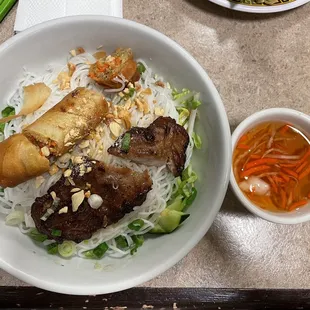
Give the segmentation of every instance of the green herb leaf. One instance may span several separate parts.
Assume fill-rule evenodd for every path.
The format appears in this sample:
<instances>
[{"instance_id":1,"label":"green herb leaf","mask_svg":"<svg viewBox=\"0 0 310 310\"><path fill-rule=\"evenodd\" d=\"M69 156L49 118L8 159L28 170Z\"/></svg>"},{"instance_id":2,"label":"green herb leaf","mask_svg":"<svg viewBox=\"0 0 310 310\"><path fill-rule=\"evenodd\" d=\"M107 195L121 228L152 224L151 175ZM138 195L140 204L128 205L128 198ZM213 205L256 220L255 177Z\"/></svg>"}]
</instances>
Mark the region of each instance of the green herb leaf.
<instances>
[{"instance_id":1,"label":"green herb leaf","mask_svg":"<svg viewBox=\"0 0 310 310\"><path fill-rule=\"evenodd\" d=\"M120 235L121 236L116 237L115 240L118 247L122 249L125 248L129 247L128 246L128 245L127 241L125 237Z\"/></svg>"},{"instance_id":2,"label":"green herb leaf","mask_svg":"<svg viewBox=\"0 0 310 310\"><path fill-rule=\"evenodd\" d=\"M129 91L128 96L131 97L133 96L135 92L135 88L129 88Z\"/></svg>"},{"instance_id":3,"label":"green herb leaf","mask_svg":"<svg viewBox=\"0 0 310 310\"><path fill-rule=\"evenodd\" d=\"M2 110L2 117L7 117L13 115L15 115L15 108L10 106L7 106L6 108Z\"/></svg>"},{"instance_id":4,"label":"green herb leaf","mask_svg":"<svg viewBox=\"0 0 310 310\"><path fill-rule=\"evenodd\" d=\"M28 234L30 238L31 238L35 241L39 242L43 242L49 238L45 235L38 232L37 229L33 229L28 233L30 234Z\"/></svg>"},{"instance_id":5,"label":"green herb leaf","mask_svg":"<svg viewBox=\"0 0 310 310\"><path fill-rule=\"evenodd\" d=\"M138 62L137 66L137 70L138 70L140 74L144 73L146 70L145 66L140 62Z\"/></svg>"},{"instance_id":6,"label":"green herb leaf","mask_svg":"<svg viewBox=\"0 0 310 310\"><path fill-rule=\"evenodd\" d=\"M128 228L135 231L139 231L144 225L144 221L142 219L138 219L136 220L135 220L128 225Z\"/></svg>"},{"instance_id":7,"label":"green herb leaf","mask_svg":"<svg viewBox=\"0 0 310 310\"><path fill-rule=\"evenodd\" d=\"M3 133L4 133L5 123L0 123L0 132Z\"/></svg>"},{"instance_id":8,"label":"green herb leaf","mask_svg":"<svg viewBox=\"0 0 310 310\"><path fill-rule=\"evenodd\" d=\"M122 139L121 144L121 150L124 152L128 152L130 148L131 136L129 132L125 133Z\"/></svg>"},{"instance_id":9,"label":"green herb leaf","mask_svg":"<svg viewBox=\"0 0 310 310\"><path fill-rule=\"evenodd\" d=\"M46 247L47 249L48 254L52 255L56 255L58 252L58 245L57 243L54 243L50 244Z\"/></svg>"},{"instance_id":10,"label":"green herb leaf","mask_svg":"<svg viewBox=\"0 0 310 310\"><path fill-rule=\"evenodd\" d=\"M57 229L52 229L52 233L51 231L52 236L57 237L58 237L62 235L62 231Z\"/></svg>"}]
</instances>

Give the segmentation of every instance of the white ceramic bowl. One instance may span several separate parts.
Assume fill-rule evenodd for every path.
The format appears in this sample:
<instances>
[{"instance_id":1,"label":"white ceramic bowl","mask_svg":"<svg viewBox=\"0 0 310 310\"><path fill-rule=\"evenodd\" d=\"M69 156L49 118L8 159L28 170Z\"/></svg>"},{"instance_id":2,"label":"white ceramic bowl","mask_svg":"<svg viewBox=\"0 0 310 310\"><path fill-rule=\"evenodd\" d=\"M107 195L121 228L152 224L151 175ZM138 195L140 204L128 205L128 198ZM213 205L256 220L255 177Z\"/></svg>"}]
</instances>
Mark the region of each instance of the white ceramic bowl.
<instances>
[{"instance_id":1,"label":"white ceramic bowl","mask_svg":"<svg viewBox=\"0 0 310 310\"><path fill-rule=\"evenodd\" d=\"M186 87L200 92L203 104L200 109L200 119L198 131L202 136L204 145L202 150L194 155L194 167L198 172L200 180L198 187L198 197L189 210L191 215L184 225L172 234L148 239L135 256L120 260L102 260L103 269L95 270L93 261L76 258L69 260L47 255L46 251L37 247L27 236L21 234L17 228L5 226L4 217L0 217L0 267L17 277L33 285L56 292L71 294L93 294L108 293L123 290L140 284L160 274L175 264L190 251L207 232L220 208L228 185L231 159L231 142L230 131L226 113L219 95L207 74L191 55L176 43L159 32L137 23L122 19L97 16L82 16L60 19L41 24L18 34L3 44L0 48L0 103L4 104L9 95L13 92L23 72L23 65L29 70L43 73L49 63L61 63L65 65L68 51L78 46L82 46L88 50L94 50L101 44L110 51L119 46L132 47L136 57L142 58L160 74L164 76L176 87Z\"/></svg>"},{"instance_id":2,"label":"white ceramic bowl","mask_svg":"<svg viewBox=\"0 0 310 310\"><path fill-rule=\"evenodd\" d=\"M296 0L292 2L288 2L283 4L277 5L268 6L252 5L248 5L235 3L228 0L210 0L210 1L219 5L233 10L251 13L275 13L290 10L296 8L305 4L310 1L310 0Z\"/></svg>"},{"instance_id":3,"label":"white ceramic bowl","mask_svg":"<svg viewBox=\"0 0 310 310\"><path fill-rule=\"evenodd\" d=\"M271 109L263 110L252 115L239 124L233 133L232 138L232 150L234 150L239 138L249 130L258 124L270 121L281 121L289 123L300 129L302 131L310 136L310 116L292 109L282 108L273 108ZM268 221L281 224L297 224L310 220L310 203L295 211L291 212L272 212L261 208L252 203L242 192L237 183L231 166L230 184L234 192L244 206L252 213Z\"/></svg>"}]
</instances>

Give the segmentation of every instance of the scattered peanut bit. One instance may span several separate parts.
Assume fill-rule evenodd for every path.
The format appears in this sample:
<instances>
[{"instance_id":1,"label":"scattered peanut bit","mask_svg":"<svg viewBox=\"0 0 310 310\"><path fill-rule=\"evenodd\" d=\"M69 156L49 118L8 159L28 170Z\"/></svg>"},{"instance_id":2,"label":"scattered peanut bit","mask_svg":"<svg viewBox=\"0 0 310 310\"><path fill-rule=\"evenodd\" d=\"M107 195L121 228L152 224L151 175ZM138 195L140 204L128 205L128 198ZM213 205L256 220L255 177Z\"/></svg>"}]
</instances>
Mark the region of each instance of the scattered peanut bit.
<instances>
[{"instance_id":1,"label":"scattered peanut bit","mask_svg":"<svg viewBox=\"0 0 310 310\"><path fill-rule=\"evenodd\" d=\"M89 198L91 196L91 192L89 191L87 191L84 196L87 198Z\"/></svg>"},{"instance_id":2,"label":"scattered peanut bit","mask_svg":"<svg viewBox=\"0 0 310 310\"><path fill-rule=\"evenodd\" d=\"M118 94L122 99L124 97L124 93L123 92L119 92Z\"/></svg>"},{"instance_id":3,"label":"scattered peanut bit","mask_svg":"<svg viewBox=\"0 0 310 310\"><path fill-rule=\"evenodd\" d=\"M59 84L59 88L62 90L70 88L70 77L68 72L60 72L57 78L58 84Z\"/></svg>"},{"instance_id":4,"label":"scattered peanut bit","mask_svg":"<svg viewBox=\"0 0 310 310\"><path fill-rule=\"evenodd\" d=\"M59 170L58 166L55 164L51 165L51 166L49 170L49 174L52 175L56 174Z\"/></svg>"},{"instance_id":5,"label":"scattered peanut bit","mask_svg":"<svg viewBox=\"0 0 310 310\"><path fill-rule=\"evenodd\" d=\"M86 183L86 187L89 188L91 188L91 184L90 183Z\"/></svg>"},{"instance_id":6,"label":"scattered peanut bit","mask_svg":"<svg viewBox=\"0 0 310 310\"><path fill-rule=\"evenodd\" d=\"M36 177L35 183L35 187L38 188L43 184L45 180L43 176L40 176Z\"/></svg>"},{"instance_id":7,"label":"scattered peanut bit","mask_svg":"<svg viewBox=\"0 0 310 310\"><path fill-rule=\"evenodd\" d=\"M157 81L156 83L155 81L155 85L159 86L160 87L165 88L165 84L161 81Z\"/></svg>"},{"instance_id":8,"label":"scattered peanut bit","mask_svg":"<svg viewBox=\"0 0 310 310\"><path fill-rule=\"evenodd\" d=\"M79 147L82 149L89 147L90 142L88 141L90 140L85 140L83 141L79 144Z\"/></svg>"},{"instance_id":9,"label":"scattered peanut bit","mask_svg":"<svg viewBox=\"0 0 310 310\"><path fill-rule=\"evenodd\" d=\"M73 186L75 186L75 183L71 177L69 177L65 180L69 180L67 181Z\"/></svg>"},{"instance_id":10,"label":"scattered peanut bit","mask_svg":"<svg viewBox=\"0 0 310 310\"><path fill-rule=\"evenodd\" d=\"M74 164L82 164L84 162L82 156L72 156L71 159Z\"/></svg>"},{"instance_id":11,"label":"scattered peanut bit","mask_svg":"<svg viewBox=\"0 0 310 310\"><path fill-rule=\"evenodd\" d=\"M76 193L71 196L72 207L72 211L75 212L77 211L79 207L82 203L85 197L84 194L84 190L82 190Z\"/></svg>"},{"instance_id":12,"label":"scattered peanut bit","mask_svg":"<svg viewBox=\"0 0 310 310\"><path fill-rule=\"evenodd\" d=\"M82 189L78 188L73 188L73 190L72 188L70 192L74 193L79 191Z\"/></svg>"},{"instance_id":13,"label":"scattered peanut bit","mask_svg":"<svg viewBox=\"0 0 310 310\"><path fill-rule=\"evenodd\" d=\"M137 82L135 82L135 88L137 91L141 89L141 85Z\"/></svg>"},{"instance_id":14,"label":"scattered peanut bit","mask_svg":"<svg viewBox=\"0 0 310 310\"><path fill-rule=\"evenodd\" d=\"M61 214L69 212L68 211L68 207L66 206L62 208L61 208L58 213Z\"/></svg>"},{"instance_id":15,"label":"scattered peanut bit","mask_svg":"<svg viewBox=\"0 0 310 310\"><path fill-rule=\"evenodd\" d=\"M76 55L78 55L84 53L85 53L85 52L84 48L80 47L79 47L77 48L76 49Z\"/></svg>"},{"instance_id":16,"label":"scattered peanut bit","mask_svg":"<svg viewBox=\"0 0 310 310\"><path fill-rule=\"evenodd\" d=\"M71 78L76 69L76 65L72 63L68 62L67 65L69 71L68 74Z\"/></svg>"},{"instance_id":17,"label":"scattered peanut bit","mask_svg":"<svg viewBox=\"0 0 310 310\"><path fill-rule=\"evenodd\" d=\"M127 88L126 87L123 91L123 93L128 94L129 94L129 89Z\"/></svg>"},{"instance_id":18,"label":"scattered peanut bit","mask_svg":"<svg viewBox=\"0 0 310 310\"><path fill-rule=\"evenodd\" d=\"M71 169L67 169L64 173L64 177L66 177L66 178L71 176L72 172L72 170Z\"/></svg>"},{"instance_id":19,"label":"scattered peanut bit","mask_svg":"<svg viewBox=\"0 0 310 310\"><path fill-rule=\"evenodd\" d=\"M138 111L143 112L143 107L144 109L143 104L139 99L135 99L135 103L137 107Z\"/></svg>"},{"instance_id":20,"label":"scattered peanut bit","mask_svg":"<svg viewBox=\"0 0 310 310\"><path fill-rule=\"evenodd\" d=\"M46 158L47 157L50 155L50 151L48 147L46 146L42 147L41 150L42 156L43 154Z\"/></svg>"},{"instance_id":21,"label":"scattered peanut bit","mask_svg":"<svg viewBox=\"0 0 310 310\"><path fill-rule=\"evenodd\" d=\"M152 94L152 90L149 88L147 88L142 92L146 95L151 95Z\"/></svg>"},{"instance_id":22,"label":"scattered peanut bit","mask_svg":"<svg viewBox=\"0 0 310 310\"><path fill-rule=\"evenodd\" d=\"M133 88L135 86L130 82L129 81L128 86L129 88Z\"/></svg>"},{"instance_id":23,"label":"scattered peanut bit","mask_svg":"<svg viewBox=\"0 0 310 310\"><path fill-rule=\"evenodd\" d=\"M130 98L127 100L126 101L124 107L125 110L129 110L131 106L132 102Z\"/></svg>"},{"instance_id":24,"label":"scattered peanut bit","mask_svg":"<svg viewBox=\"0 0 310 310\"><path fill-rule=\"evenodd\" d=\"M156 104L157 102L158 101L154 99L153 102L153 104Z\"/></svg>"},{"instance_id":25,"label":"scattered peanut bit","mask_svg":"<svg viewBox=\"0 0 310 310\"><path fill-rule=\"evenodd\" d=\"M86 173L90 173L92 171L92 167L87 167L86 172Z\"/></svg>"},{"instance_id":26,"label":"scattered peanut bit","mask_svg":"<svg viewBox=\"0 0 310 310\"><path fill-rule=\"evenodd\" d=\"M54 200L55 200L57 196L55 192L53 190L50 194L53 199Z\"/></svg>"},{"instance_id":27,"label":"scattered peanut bit","mask_svg":"<svg viewBox=\"0 0 310 310\"><path fill-rule=\"evenodd\" d=\"M154 109L155 115L159 116L163 116L164 114L164 109L159 107L155 107L155 111Z\"/></svg>"},{"instance_id":28,"label":"scattered peanut bit","mask_svg":"<svg viewBox=\"0 0 310 310\"><path fill-rule=\"evenodd\" d=\"M109 128L112 134L112 137L116 137L115 138L119 137L120 133L121 135L122 130L121 126L117 123L115 122L111 122L109 126Z\"/></svg>"}]
</instances>

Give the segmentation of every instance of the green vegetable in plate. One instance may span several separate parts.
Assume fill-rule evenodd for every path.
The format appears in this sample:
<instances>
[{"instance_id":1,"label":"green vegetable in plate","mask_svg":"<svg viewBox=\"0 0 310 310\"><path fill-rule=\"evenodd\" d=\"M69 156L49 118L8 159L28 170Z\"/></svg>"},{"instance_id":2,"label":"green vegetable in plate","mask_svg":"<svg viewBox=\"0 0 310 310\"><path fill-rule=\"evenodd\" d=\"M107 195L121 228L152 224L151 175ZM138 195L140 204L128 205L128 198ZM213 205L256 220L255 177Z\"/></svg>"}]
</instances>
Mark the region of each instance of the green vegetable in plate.
<instances>
[{"instance_id":1,"label":"green vegetable in plate","mask_svg":"<svg viewBox=\"0 0 310 310\"><path fill-rule=\"evenodd\" d=\"M61 244L58 244L58 251L60 255L66 258L68 258L72 256L76 253L76 246L74 242L70 241L65 241Z\"/></svg>"},{"instance_id":2,"label":"green vegetable in plate","mask_svg":"<svg viewBox=\"0 0 310 310\"><path fill-rule=\"evenodd\" d=\"M56 255L58 252L58 244L56 243L52 243L50 244L46 247L48 254L52 255Z\"/></svg>"},{"instance_id":3,"label":"green vegetable in plate","mask_svg":"<svg viewBox=\"0 0 310 310\"><path fill-rule=\"evenodd\" d=\"M128 152L130 148L130 145L131 137L130 133L126 132L128 133L125 133L122 139L121 144L121 150L124 152Z\"/></svg>"},{"instance_id":4,"label":"green vegetable in plate","mask_svg":"<svg viewBox=\"0 0 310 310\"><path fill-rule=\"evenodd\" d=\"M1 115L2 113L2 117L7 117L13 115L15 115L15 108L11 107L12 106L7 106L6 108L2 110ZM5 123L0 123L0 133L4 133Z\"/></svg>"},{"instance_id":5,"label":"green vegetable in plate","mask_svg":"<svg viewBox=\"0 0 310 310\"><path fill-rule=\"evenodd\" d=\"M197 149L201 149L202 145L202 141L200 136L194 132L193 132L192 136L194 144Z\"/></svg>"},{"instance_id":6,"label":"green vegetable in plate","mask_svg":"<svg viewBox=\"0 0 310 310\"><path fill-rule=\"evenodd\" d=\"M37 229L32 229L28 234L30 238L31 238L35 241L39 242L43 242L49 238L45 235L38 232Z\"/></svg>"},{"instance_id":7,"label":"green vegetable in plate","mask_svg":"<svg viewBox=\"0 0 310 310\"><path fill-rule=\"evenodd\" d=\"M24 220L24 212L16 210L7 215L5 220L5 224L11 226L15 226L21 224Z\"/></svg>"},{"instance_id":8,"label":"green vegetable in plate","mask_svg":"<svg viewBox=\"0 0 310 310\"><path fill-rule=\"evenodd\" d=\"M132 255L136 252L138 248L142 246L144 242L144 237L141 235L134 235L133 234L132 239L134 243L134 246L132 248L130 252L131 252L131 256Z\"/></svg>"},{"instance_id":9,"label":"green vegetable in plate","mask_svg":"<svg viewBox=\"0 0 310 310\"><path fill-rule=\"evenodd\" d=\"M16 0L0 0L0 22L2 21L7 14L11 9L16 2Z\"/></svg>"},{"instance_id":10,"label":"green vegetable in plate","mask_svg":"<svg viewBox=\"0 0 310 310\"><path fill-rule=\"evenodd\" d=\"M116 236L115 241L118 247L119 248L123 249L128 247L128 244L126 238L123 236L121 235L117 237Z\"/></svg>"},{"instance_id":11,"label":"green vegetable in plate","mask_svg":"<svg viewBox=\"0 0 310 310\"><path fill-rule=\"evenodd\" d=\"M138 70L140 74L144 73L146 70L145 66L140 62L138 62L137 66L137 70Z\"/></svg>"},{"instance_id":12,"label":"green vegetable in plate","mask_svg":"<svg viewBox=\"0 0 310 310\"><path fill-rule=\"evenodd\" d=\"M174 231L179 225L187 219L190 215L179 211L167 209L163 210L159 218L158 222L151 231L151 233L170 233Z\"/></svg>"},{"instance_id":13,"label":"green vegetable in plate","mask_svg":"<svg viewBox=\"0 0 310 310\"><path fill-rule=\"evenodd\" d=\"M62 235L62 231L58 229L52 229L51 235L55 237L58 237Z\"/></svg>"},{"instance_id":14,"label":"green vegetable in plate","mask_svg":"<svg viewBox=\"0 0 310 310\"><path fill-rule=\"evenodd\" d=\"M99 244L96 248L92 249L93 250L86 251L83 253L86 258L93 259L101 259L109 248L105 241L104 243Z\"/></svg>"},{"instance_id":15,"label":"green vegetable in plate","mask_svg":"<svg viewBox=\"0 0 310 310\"><path fill-rule=\"evenodd\" d=\"M138 219L136 220L135 220L128 225L128 228L135 231L139 231L144 225L144 221L142 219Z\"/></svg>"}]
</instances>

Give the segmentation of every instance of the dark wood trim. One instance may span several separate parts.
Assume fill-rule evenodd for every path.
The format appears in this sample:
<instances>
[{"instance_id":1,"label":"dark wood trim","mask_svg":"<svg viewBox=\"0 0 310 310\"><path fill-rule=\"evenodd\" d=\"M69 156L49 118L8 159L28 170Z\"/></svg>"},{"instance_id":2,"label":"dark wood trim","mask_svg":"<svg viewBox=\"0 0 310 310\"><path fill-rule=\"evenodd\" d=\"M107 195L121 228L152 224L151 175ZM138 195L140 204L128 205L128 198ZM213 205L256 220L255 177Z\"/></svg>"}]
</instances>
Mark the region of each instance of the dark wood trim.
<instances>
[{"instance_id":1,"label":"dark wood trim","mask_svg":"<svg viewBox=\"0 0 310 310\"><path fill-rule=\"evenodd\" d=\"M53 293L32 287L0 287L0 309L34 309L38 310L45 309L57 309L61 310L72 309L121 310L123 306L129 309L152 309L145 306L153 306L153 309L173 309L173 305L179 309L214 309L218 310L235 309L279 309L283 310L288 309L310 309L310 290L266 290L222 289L192 288L135 288L118 293L93 296L72 296Z\"/></svg>"}]
</instances>

